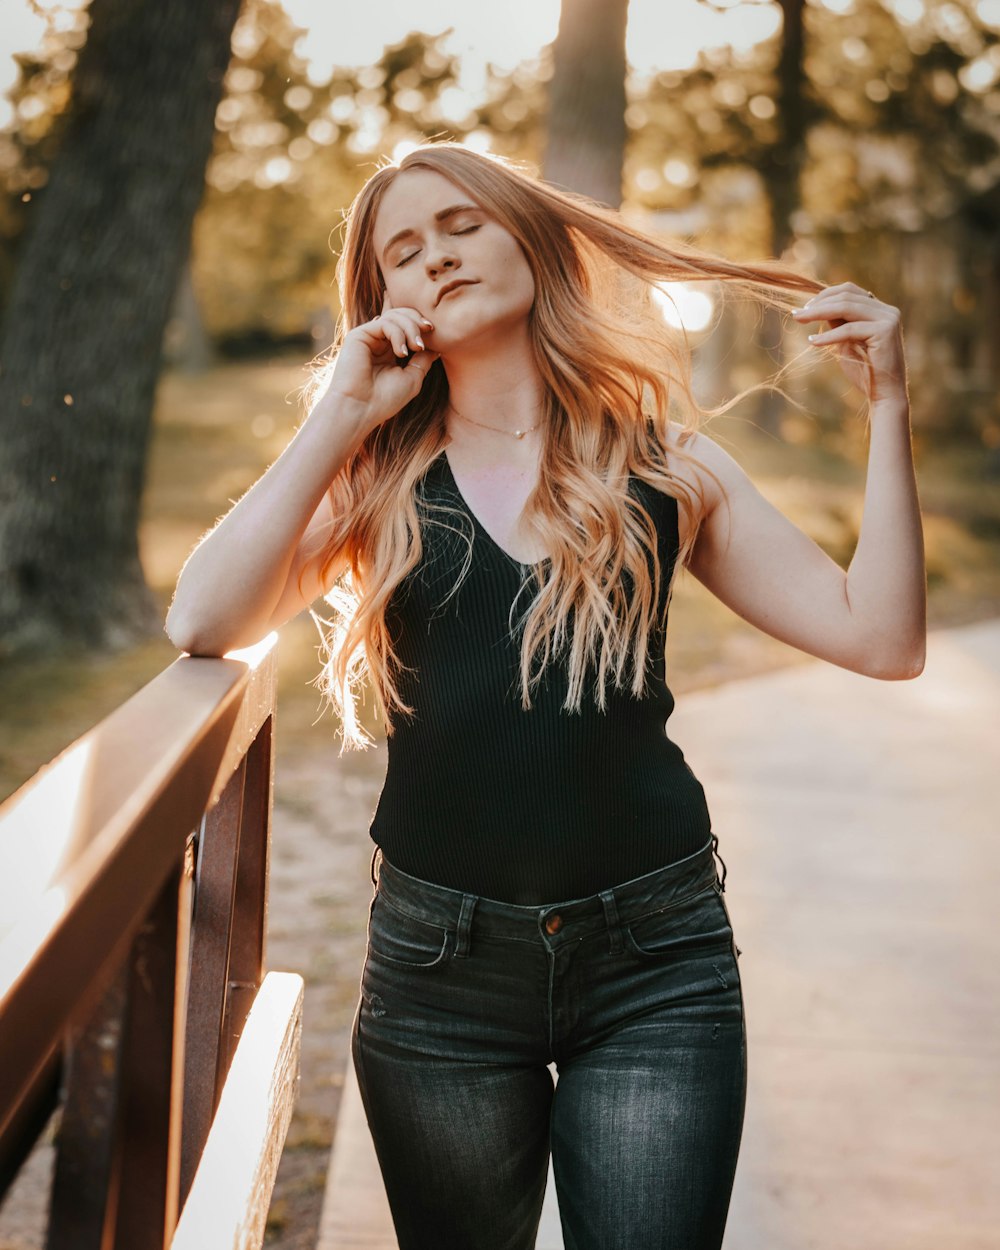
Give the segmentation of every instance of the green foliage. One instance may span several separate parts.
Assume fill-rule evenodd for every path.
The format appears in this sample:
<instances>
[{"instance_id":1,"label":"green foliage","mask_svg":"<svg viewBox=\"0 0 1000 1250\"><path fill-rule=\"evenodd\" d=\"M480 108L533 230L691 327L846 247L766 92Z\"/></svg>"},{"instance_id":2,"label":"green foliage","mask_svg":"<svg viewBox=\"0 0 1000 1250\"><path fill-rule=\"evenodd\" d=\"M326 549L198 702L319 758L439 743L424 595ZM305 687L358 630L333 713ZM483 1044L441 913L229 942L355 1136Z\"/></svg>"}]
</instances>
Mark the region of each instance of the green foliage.
<instances>
[{"instance_id":1,"label":"green foliage","mask_svg":"<svg viewBox=\"0 0 1000 1250\"><path fill-rule=\"evenodd\" d=\"M957 0L917 8L892 0L855 0L849 4L810 0L806 7L801 107L805 149L797 206L789 208L795 240L786 258L834 282L850 276L900 305L917 350L910 359L914 397L928 426L947 418L1000 445L993 356L986 329L996 320L996 295L980 276L993 271L1000 198L1000 4ZM430 137L457 138L541 166L552 48L507 73L489 67L480 99L466 95L445 33L408 35L367 67L338 67L321 81L301 53L303 34L274 0L247 0L235 32L206 190L192 240L194 284L207 328L217 343L312 337L318 351L328 344L337 310L334 269L343 211L382 156ZM780 33L745 52L708 48L691 69L630 80L624 206L654 226L733 256L769 255L774 203L766 192L787 159L778 122ZM62 139L75 52L85 37L85 16L76 28L50 34L36 58L22 58L15 125L0 136L0 299L33 201L43 191L47 166Z\"/></svg>"}]
</instances>

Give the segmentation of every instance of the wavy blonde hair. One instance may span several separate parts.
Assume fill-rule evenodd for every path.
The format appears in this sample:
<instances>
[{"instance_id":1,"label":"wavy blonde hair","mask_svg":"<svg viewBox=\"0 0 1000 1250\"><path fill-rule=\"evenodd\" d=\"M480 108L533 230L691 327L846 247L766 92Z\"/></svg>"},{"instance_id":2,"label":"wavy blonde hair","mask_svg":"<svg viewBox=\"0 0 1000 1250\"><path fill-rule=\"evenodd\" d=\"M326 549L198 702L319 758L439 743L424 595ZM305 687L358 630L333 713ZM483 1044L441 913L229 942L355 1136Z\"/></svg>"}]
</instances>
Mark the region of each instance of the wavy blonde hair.
<instances>
[{"instance_id":1,"label":"wavy blonde hair","mask_svg":"<svg viewBox=\"0 0 1000 1250\"><path fill-rule=\"evenodd\" d=\"M471 197L518 240L534 276L536 295L529 317L531 347L545 390L545 436L538 485L525 504L524 524L551 556L532 566L521 589L535 592L511 629L521 631L520 696L525 711L548 663L565 656L568 671L567 712L580 710L588 668L596 668L595 699L604 710L608 677L639 697L644 691L651 627L666 620L678 569L687 564L706 506L702 491L695 500L670 466L673 455L699 464L683 445L700 422L723 413L765 381L715 408L702 408L693 395L691 353L685 333L669 326L653 300L653 286L665 281L721 281L786 311L795 305L791 293L817 292L823 285L776 262L735 263L678 241L661 242L628 225L619 213L582 196L547 185L511 159L481 154L454 142L435 142L412 149L400 161L383 164L362 188L345 215L343 245L336 268L341 308L333 346L315 364L312 381L304 389L308 409L326 388L346 333L380 314L385 289L372 242L382 196L401 171L423 169L442 174ZM357 719L357 695L366 672L372 676L387 733L393 733L392 713L413 714L396 689L395 675L402 667L386 626L386 608L396 588L423 557L417 498L422 476L446 445L447 376L438 358L418 394L396 416L373 429L353 453L328 488L335 521L320 555L324 578L337 563L346 566L326 598L337 614L332 622L313 614L324 635L323 668L317 683L340 713L344 748L372 745ZM657 621L661 577L654 521L628 489L629 474L678 499L691 520ZM683 432L667 456L671 413ZM469 567L468 555L454 589Z\"/></svg>"}]
</instances>

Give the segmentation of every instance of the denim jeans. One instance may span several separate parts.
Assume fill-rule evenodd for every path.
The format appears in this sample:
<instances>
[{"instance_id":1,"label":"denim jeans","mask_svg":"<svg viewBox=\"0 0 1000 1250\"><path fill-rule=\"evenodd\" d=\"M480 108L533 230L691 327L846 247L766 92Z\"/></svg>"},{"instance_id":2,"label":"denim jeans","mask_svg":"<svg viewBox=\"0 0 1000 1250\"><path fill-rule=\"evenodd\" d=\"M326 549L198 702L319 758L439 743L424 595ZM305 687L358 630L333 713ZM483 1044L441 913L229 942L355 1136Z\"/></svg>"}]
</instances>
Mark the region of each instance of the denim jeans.
<instances>
[{"instance_id":1,"label":"denim jeans","mask_svg":"<svg viewBox=\"0 0 1000 1250\"><path fill-rule=\"evenodd\" d=\"M551 1157L566 1250L718 1250L723 1239L742 1132L746 1092L746 1031L735 940L715 863L717 836L699 851L680 861L592 896L539 906L515 905L453 890L407 875L375 852L367 950L351 1041L353 1062L401 1250L530 1250L534 1247Z\"/></svg>"}]
</instances>

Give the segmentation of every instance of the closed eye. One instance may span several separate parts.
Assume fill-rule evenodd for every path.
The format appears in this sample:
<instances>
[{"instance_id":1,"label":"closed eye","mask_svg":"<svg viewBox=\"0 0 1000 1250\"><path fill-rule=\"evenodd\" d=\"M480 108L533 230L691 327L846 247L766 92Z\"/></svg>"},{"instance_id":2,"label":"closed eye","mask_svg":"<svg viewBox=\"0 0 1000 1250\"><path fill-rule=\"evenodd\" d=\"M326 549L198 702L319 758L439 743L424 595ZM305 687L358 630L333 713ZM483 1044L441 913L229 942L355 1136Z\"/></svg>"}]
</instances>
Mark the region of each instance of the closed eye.
<instances>
[{"instance_id":1,"label":"closed eye","mask_svg":"<svg viewBox=\"0 0 1000 1250\"><path fill-rule=\"evenodd\" d=\"M481 227L478 223L459 230L448 232L453 235L462 235L476 231ZM402 267L419 254L419 249L401 260L397 263L396 268Z\"/></svg>"}]
</instances>

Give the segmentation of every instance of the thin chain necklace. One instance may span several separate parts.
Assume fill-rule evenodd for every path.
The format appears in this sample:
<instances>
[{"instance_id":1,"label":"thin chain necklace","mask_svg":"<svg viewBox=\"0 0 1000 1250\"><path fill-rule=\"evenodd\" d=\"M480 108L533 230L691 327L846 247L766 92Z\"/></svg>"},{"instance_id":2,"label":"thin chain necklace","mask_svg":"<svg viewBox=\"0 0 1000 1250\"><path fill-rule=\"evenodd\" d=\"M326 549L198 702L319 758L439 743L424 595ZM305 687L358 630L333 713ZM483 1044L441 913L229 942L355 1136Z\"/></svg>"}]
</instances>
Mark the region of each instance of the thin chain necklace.
<instances>
[{"instance_id":1,"label":"thin chain necklace","mask_svg":"<svg viewBox=\"0 0 1000 1250\"><path fill-rule=\"evenodd\" d=\"M449 406L455 414L463 420L494 431L506 434L520 440L528 433L540 428L541 422L525 429L512 431L489 425L479 422L467 417L458 411L449 399Z\"/></svg>"}]
</instances>

